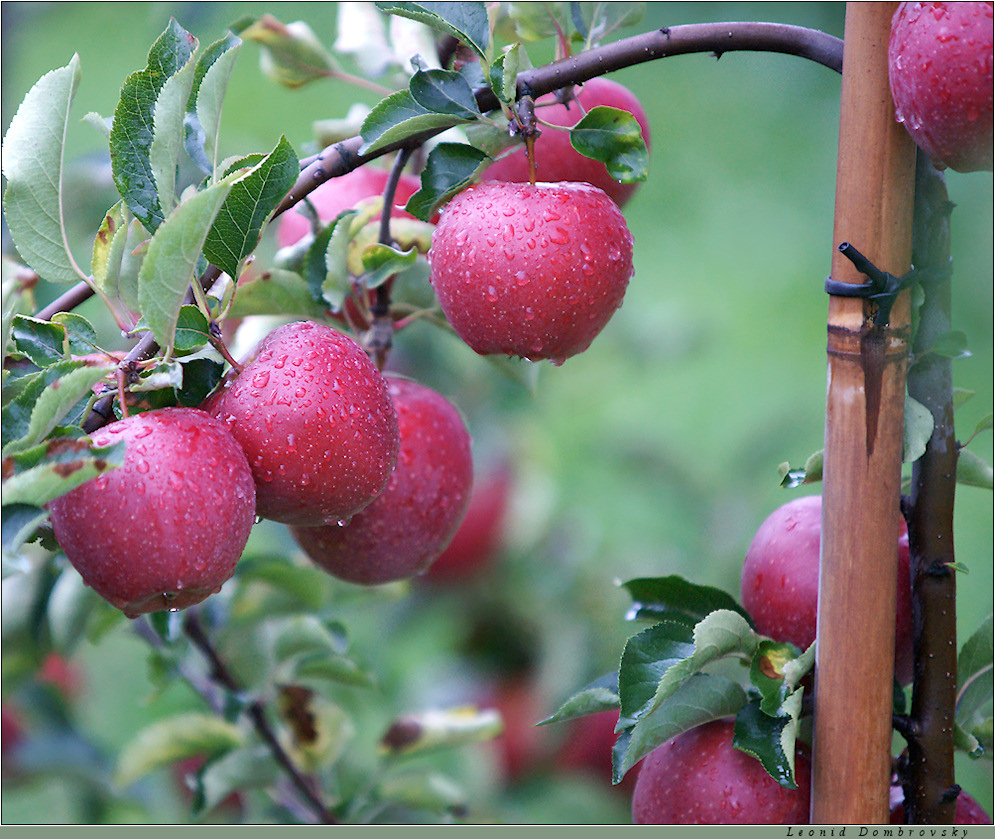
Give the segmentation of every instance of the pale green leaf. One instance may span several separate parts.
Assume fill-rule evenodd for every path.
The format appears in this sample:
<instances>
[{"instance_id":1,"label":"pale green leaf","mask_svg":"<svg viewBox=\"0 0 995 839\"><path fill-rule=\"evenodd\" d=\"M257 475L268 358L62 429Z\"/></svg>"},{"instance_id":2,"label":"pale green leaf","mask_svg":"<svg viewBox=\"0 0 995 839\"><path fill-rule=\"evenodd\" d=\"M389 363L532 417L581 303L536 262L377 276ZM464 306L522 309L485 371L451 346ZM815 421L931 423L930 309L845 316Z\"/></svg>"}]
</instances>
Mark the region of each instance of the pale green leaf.
<instances>
[{"instance_id":1,"label":"pale green leaf","mask_svg":"<svg viewBox=\"0 0 995 839\"><path fill-rule=\"evenodd\" d=\"M127 786L154 770L193 756L213 756L237 748L243 744L244 738L238 727L214 715L191 712L169 717L155 722L140 731L125 747L119 756L115 779L120 786Z\"/></svg>"},{"instance_id":2,"label":"pale green leaf","mask_svg":"<svg viewBox=\"0 0 995 839\"><path fill-rule=\"evenodd\" d=\"M64 149L70 109L80 80L79 58L75 55L65 67L47 73L31 88L12 119L2 144L2 171L8 182L4 197L4 212L13 242L23 260L45 280L65 283L78 281L81 275L66 244L62 202L64 186Z\"/></svg>"},{"instance_id":3,"label":"pale green leaf","mask_svg":"<svg viewBox=\"0 0 995 839\"><path fill-rule=\"evenodd\" d=\"M161 210L165 217L176 207L176 179L178 162L184 146L185 130L184 124L188 101L194 80L196 65L192 53L186 63L165 81L155 100L153 138L149 151L149 161L158 193Z\"/></svg>"},{"instance_id":4,"label":"pale green leaf","mask_svg":"<svg viewBox=\"0 0 995 839\"><path fill-rule=\"evenodd\" d=\"M152 238L139 272L139 303L144 318L160 346L171 348L178 315L186 292L192 280L205 241L217 214L231 187L229 182L221 182L195 195L182 203L160 226Z\"/></svg>"},{"instance_id":5,"label":"pale green leaf","mask_svg":"<svg viewBox=\"0 0 995 839\"><path fill-rule=\"evenodd\" d=\"M57 438L19 455L13 455L8 462L16 471L3 482L3 505L26 504L39 507L79 486L94 477L122 465L125 448L123 443L108 447L92 447L86 439Z\"/></svg>"},{"instance_id":6,"label":"pale green leaf","mask_svg":"<svg viewBox=\"0 0 995 839\"><path fill-rule=\"evenodd\" d=\"M91 269L95 285L108 297L115 298L119 296L119 279L128 236L128 228L130 216L123 198L107 211L94 240L91 262Z\"/></svg>"},{"instance_id":7,"label":"pale green leaf","mask_svg":"<svg viewBox=\"0 0 995 839\"><path fill-rule=\"evenodd\" d=\"M907 394L905 402L903 434L903 463L909 463L914 462L920 458L925 451L934 429L934 419L930 410Z\"/></svg>"}]
</instances>

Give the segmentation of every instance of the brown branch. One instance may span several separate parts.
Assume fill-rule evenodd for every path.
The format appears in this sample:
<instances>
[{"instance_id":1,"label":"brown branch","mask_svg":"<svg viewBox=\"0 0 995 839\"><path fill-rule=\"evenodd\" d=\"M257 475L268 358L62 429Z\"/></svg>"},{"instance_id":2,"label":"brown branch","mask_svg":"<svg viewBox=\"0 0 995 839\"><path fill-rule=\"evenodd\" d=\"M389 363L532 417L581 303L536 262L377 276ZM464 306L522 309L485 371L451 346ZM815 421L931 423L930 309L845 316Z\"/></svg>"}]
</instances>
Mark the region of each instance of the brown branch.
<instances>
[{"instance_id":1,"label":"brown branch","mask_svg":"<svg viewBox=\"0 0 995 839\"><path fill-rule=\"evenodd\" d=\"M909 741L903 780L906 818L909 824L952 824L956 797L948 794L954 787L953 725L956 696L957 650L953 525L958 447L954 431L951 359L929 352L936 339L951 330L950 234L949 214L951 208L943 176L921 152L917 164L914 264L923 277L924 300L914 347L918 359L908 373L908 394L930 410L935 424L925 452L913 466L911 492L907 508L910 554L914 643L914 685L910 717L916 729Z\"/></svg>"},{"instance_id":2,"label":"brown branch","mask_svg":"<svg viewBox=\"0 0 995 839\"><path fill-rule=\"evenodd\" d=\"M286 773L295 789L302 796L321 824L337 824L338 820L313 788L307 777L301 773L285 751L266 717L264 704L257 700L248 706L246 711L257 733L269 748L277 762ZM201 625L195 611L189 610L185 613L182 625L184 632L192 643L210 662L212 679L233 693L240 693L241 687L226 666Z\"/></svg>"}]
</instances>

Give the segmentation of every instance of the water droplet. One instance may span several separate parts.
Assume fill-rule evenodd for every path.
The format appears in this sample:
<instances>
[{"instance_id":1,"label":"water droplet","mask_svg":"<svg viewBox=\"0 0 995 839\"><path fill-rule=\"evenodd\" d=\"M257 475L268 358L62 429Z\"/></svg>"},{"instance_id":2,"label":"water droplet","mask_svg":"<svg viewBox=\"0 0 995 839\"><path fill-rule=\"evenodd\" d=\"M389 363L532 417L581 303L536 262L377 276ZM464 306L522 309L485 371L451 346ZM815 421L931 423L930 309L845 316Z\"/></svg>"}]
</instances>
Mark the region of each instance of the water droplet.
<instances>
[{"instance_id":1,"label":"water droplet","mask_svg":"<svg viewBox=\"0 0 995 839\"><path fill-rule=\"evenodd\" d=\"M251 380L252 386L259 388L264 388L267 386L269 379L269 371L260 371L255 374Z\"/></svg>"}]
</instances>

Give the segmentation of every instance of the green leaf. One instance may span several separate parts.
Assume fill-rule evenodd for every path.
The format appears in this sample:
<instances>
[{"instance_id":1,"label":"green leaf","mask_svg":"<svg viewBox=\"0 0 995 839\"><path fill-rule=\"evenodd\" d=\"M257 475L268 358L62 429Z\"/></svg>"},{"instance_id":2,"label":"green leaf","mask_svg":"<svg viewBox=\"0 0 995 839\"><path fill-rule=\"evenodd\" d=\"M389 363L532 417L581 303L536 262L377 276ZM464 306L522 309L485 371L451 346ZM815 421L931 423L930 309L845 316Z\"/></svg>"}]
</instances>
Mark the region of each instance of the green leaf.
<instances>
[{"instance_id":1,"label":"green leaf","mask_svg":"<svg viewBox=\"0 0 995 839\"><path fill-rule=\"evenodd\" d=\"M563 703L555 713L536 724L541 725L563 721L607 710L619 709L620 703L618 693L618 674L613 672L605 675L583 688Z\"/></svg>"},{"instance_id":2,"label":"green leaf","mask_svg":"<svg viewBox=\"0 0 995 839\"><path fill-rule=\"evenodd\" d=\"M176 185L177 169L181 153L184 148L187 105L195 78L196 64L191 53L187 62L164 82L156 98L153 111L154 119L153 138L149 151L149 161L163 216L167 216L176 205Z\"/></svg>"},{"instance_id":3,"label":"green leaf","mask_svg":"<svg viewBox=\"0 0 995 839\"><path fill-rule=\"evenodd\" d=\"M418 255L417 249L413 247L405 251L399 250L390 246L376 243L366 248L362 253L362 261L364 272L363 283L367 289L375 288L383 283L390 277L414 264Z\"/></svg>"},{"instance_id":4,"label":"green leaf","mask_svg":"<svg viewBox=\"0 0 995 839\"><path fill-rule=\"evenodd\" d=\"M734 729L733 746L759 760L767 772L782 786L788 789L797 789L794 775L795 741L793 729L797 730L797 721L790 716L771 716L761 710L759 698L755 697L746 703L737 714Z\"/></svg>"},{"instance_id":5,"label":"green leaf","mask_svg":"<svg viewBox=\"0 0 995 839\"><path fill-rule=\"evenodd\" d=\"M990 728L993 715L993 695L995 688L993 681L993 655L995 651L995 640L993 636L993 616L989 615L974 634L963 645L958 656L958 690L954 718L955 724L966 732L973 732L987 724Z\"/></svg>"},{"instance_id":6,"label":"green leaf","mask_svg":"<svg viewBox=\"0 0 995 839\"><path fill-rule=\"evenodd\" d=\"M463 129L470 144L495 160L505 150L523 143L520 136L511 135L506 127L499 126L492 121L478 121L468 125Z\"/></svg>"},{"instance_id":7,"label":"green leaf","mask_svg":"<svg viewBox=\"0 0 995 839\"><path fill-rule=\"evenodd\" d=\"M351 289L351 280L348 267L348 258L352 232L352 221L358 214L354 211L346 211L337 218L328 231L327 240L324 231L316 240L315 245L325 242L321 265L323 272L319 289L321 298L336 310L340 308ZM319 270L319 264L316 260L312 273L316 280ZM310 283L313 290L315 285Z\"/></svg>"},{"instance_id":8,"label":"green leaf","mask_svg":"<svg viewBox=\"0 0 995 839\"><path fill-rule=\"evenodd\" d=\"M4 446L3 453L7 455L13 451L24 451L40 443L80 401L92 395L92 387L103 379L115 368L109 364L105 366L85 366L72 370L51 383L42 392L35 403L25 433L18 439Z\"/></svg>"},{"instance_id":9,"label":"green leaf","mask_svg":"<svg viewBox=\"0 0 995 839\"><path fill-rule=\"evenodd\" d=\"M500 102L510 107L515 104L517 93L517 76L520 71L529 68L520 66L524 63L529 64L523 45L516 43L496 58L489 68L489 84Z\"/></svg>"},{"instance_id":10,"label":"green leaf","mask_svg":"<svg viewBox=\"0 0 995 839\"><path fill-rule=\"evenodd\" d=\"M272 269L257 276L238 282L230 316L235 318L253 315L282 314L307 318L320 318L328 307L315 302L304 278L299 273L278 269Z\"/></svg>"},{"instance_id":11,"label":"green leaf","mask_svg":"<svg viewBox=\"0 0 995 839\"><path fill-rule=\"evenodd\" d=\"M119 279L128 236L128 228L130 216L123 198L107 211L94 239L91 261L91 269L95 286L108 297L115 298L119 296Z\"/></svg>"},{"instance_id":12,"label":"green leaf","mask_svg":"<svg viewBox=\"0 0 995 839\"><path fill-rule=\"evenodd\" d=\"M56 438L29 450L4 458L4 469L13 471L3 482L3 505L26 504L39 507L79 486L94 477L123 464L125 448L123 442L110 447L94 447L86 439Z\"/></svg>"},{"instance_id":13,"label":"green leaf","mask_svg":"<svg viewBox=\"0 0 995 839\"><path fill-rule=\"evenodd\" d=\"M377 2L376 6L384 12L416 20L425 24L442 33L452 35L471 49L481 58L486 57L490 30L486 6L483 2Z\"/></svg>"},{"instance_id":14,"label":"green leaf","mask_svg":"<svg viewBox=\"0 0 995 839\"><path fill-rule=\"evenodd\" d=\"M633 183L645 180L648 172L649 154L638 123L632 114L623 110L606 106L596 106L590 110L570 132L571 143L578 152L605 164L610 176L621 183Z\"/></svg>"},{"instance_id":15,"label":"green leaf","mask_svg":"<svg viewBox=\"0 0 995 839\"><path fill-rule=\"evenodd\" d=\"M0 423L0 438L4 447L27 434L31 419L37 400L45 389L66 374L86 366L81 361L64 361L20 377L6 384L3 393L5 403L2 410L2 423Z\"/></svg>"},{"instance_id":16,"label":"green leaf","mask_svg":"<svg viewBox=\"0 0 995 839\"><path fill-rule=\"evenodd\" d=\"M177 319L184 296L192 280L203 246L216 216L231 187L229 182L221 182L193 196L177 207L167 220L162 223L153 236L139 272L139 302L144 319L161 347L167 348L172 346Z\"/></svg>"},{"instance_id":17,"label":"green leaf","mask_svg":"<svg viewBox=\"0 0 995 839\"><path fill-rule=\"evenodd\" d=\"M957 482L966 485L992 490L995 485L995 477L992 466L971 450L961 448L958 454L957 469Z\"/></svg>"},{"instance_id":18,"label":"green leaf","mask_svg":"<svg viewBox=\"0 0 995 839\"><path fill-rule=\"evenodd\" d=\"M296 154L284 135L271 153L245 175L234 182L228 195L220 209L204 244L204 253L211 262L234 279L240 274L242 260L252 252L258 244L262 229L278 205L296 182L300 169Z\"/></svg>"},{"instance_id":19,"label":"green leaf","mask_svg":"<svg viewBox=\"0 0 995 839\"><path fill-rule=\"evenodd\" d=\"M657 747L687 730L713 720L735 715L747 700L746 693L738 683L720 676L697 672L662 702L654 712L643 717L635 725L621 735L613 751L613 783L618 783L629 769Z\"/></svg>"},{"instance_id":20,"label":"green leaf","mask_svg":"<svg viewBox=\"0 0 995 839\"><path fill-rule=\"evenodd\" d=\"M662 622L628 639L624 648L620 664L618 691L622 724L631 723L647 713L661 680L670 668L694 654L693 629L684 623Z\"/></svg>"},{"instance_id":21,"label":"green leaf","mask_svg":"<svg viewBox=\"0 0 995 839\"><path fill-rule=\"evenodd\" d=\"M244 737L238 727L214 715L191 712L172 716L155 722L140 731L125 747L119 756L115 779L119 786L128 786L155 769L167 766L188 757L217 755L243 745Z\"/></svg>"},{"instance_id":22,"label":"green leaf","mask_svg":"<svg viewBox=\"0 0 995 839\"><path fill-rule=\"evenodd\" d=\"M363 155L371 154L379 150L429 131L439 130L468 122L468 119L447 114L430 111L417 102L408 90L402 90L388 96L379 102L365 119L360 133L363 140L359 153Z\"/></svg>"},{"instance_id":23,"label":"green leaf","mask_svg":"<svg viewBox=\"0 0 995 839\"><path fill-rule=\"evenodd\" d=\"M48 518L48 512L35 505L18 503L9 503L4 499L2 510L2 541L4 576L7 576L8 562L14 562L14 558L24 544L30 540L38 529Z\"/></svg>"},{"instance_id":24,"label":"green leaf","mask_svg":"<svg viewBox=\"0 0 995 839\"><path fill-rule=\"evenodd\" d=\"M541 40L571 31L571 23L570 4L565 2L514 2L508 4L509 16L514 24L517 37L522 40L531 41Z\"/></svg>"},{"instance_id":25,"label":"green leaf","mask_svg":"<svg viewBox=\"0 0 995 839\"><path fill-rule=\"evenodd\" d=\"M2 144L2 172L8 181L4 196L4 212L13 242L22 260L47 281L66 283L78 281L82 276L68 250L62 206L64 187L64 149L70 109L80 80L79 59L75 54L65 67L47 73L30 89L10 123Z\"/></svg>"},{"instance_id":26,"label":"green leaf","mask_svg":"<svg viewBox=\"0 0 995 839\"><path fill-rule=\"evenodd\" d=\"M802 469L791 469L789 463L785 462L779 465L778 471L782 479L780 485L784 488L795 488L804 484L822 481L824 450L819 450L808 457Z\"/></svg>"},{"instance_id":27,"label":"green leaf","mask_svg":"<svg viewBox=\"0 0 995 839\"><path fill-rule=\"evenodd\" d=\"M725 591L712 587L693 584L678 575L656 578L637 578L622 584L634 601L626 619L643 619L677 621L692 627L709 614L718 610L731 610L737 612L752 624L752 620L746 611Z\"/></svg>"},{"instance_id":28,"label":"green leaf","mask_svg":"<svg viewBox=\"0 0 995 839\"><path fill-rule=\"evenodd\" d=\"M242 41L233 34L229 33L208 47L198 61L193 85L188 102L185 123L185 147L189 156L205 174L213 175L214 171L223 100Z\"/></svg>"},{"instance_id":29,"label":"green leaf","mask_svg":"<svg viewBox=\"0 0 995 839\"><path fill-rule=\"evenodd\" d=\"M139 275L150 241L148 233L139 220L132 218L127 229L126 239L123 249L120 272L118 278L118 295L130 311L138 312L140 308L139 297Z\"/></svg>"},{"instance_id":30,"label":"green leaf","mask_svg":"<svg viewBox=\"0 0 995 839\"><path fill-rule=\"evenodd\" d=\"M451 749L462 745L486 741L498 736L502 730L502 718L496 709L479 709L470 705L445 709L433 709L404 715L393 722L380 740L381 751L393 755L419 754L440 749Z\"/></svg>"},{"instance_id":31,"label":"green leaf","mask_svg":"<svg viewBox=\"0 0 995 839\"><path fill-rule=\"evenodd\" d=\"M906 394L904 416L903 439L903 463L909 463L914 462L920 458L925 451L934 429L934 419L930 410Z\"/></svg>"},{"instance_id":32,"label":"green leaf","mask_svg":"<svg viewBox=\"0 0 995 839\"><path fill-rule=\"evenodd\" d=\"M232 750L213 760L206 762L196 775L194 782L193 816L198 818L214 808L235 791L266 788L274 785L280 777L282 769L273 758L273 753L267 745L261 744Z\"/></svg>"},{"instance_id":33,"label":"green leaf","mask_svg":"<svg viewBox=\"0 0 995 839\"><path fill-rule=\"evenodd\" d=\"M448 143L439 143L430 152L421 176L421 188L409 200L405 209L411 214L425 222L434 215L438 208L470 183L485 164L490 163L490 158L479 150L466 144Z\"/></svg>"},{"instance_id":34,"label":"green leaf","mask_svg":"<svg viewBox=\"0 0 995 839\"><path fill-rule=\"evenodd\" d=\"M15 315L12 320L11 335L14 349L30 359L32 363L38 367L46 367L66 361L66 341L67 337L65 327L59 324L23 315Z\"/></svg>"},{"instance_id":35,"label":"green leaf","mask_svg":"<svg viewBox=\"0 0 995 839\"><path fill-rule=\"evenodd\" d=\"M271 15L267 14L240 33L244 38L257 42L261 48L260 65L264 74L278 83L291 88L296 88L319 79L333 75L336 69L334 60L307 24L298 21L285 25Z\"/></svg>"},{"instance_id":36,"label":"green leaf","mask_svg":"<svg viewBox=\"0 0 995 839\"><path fill-rule=\"evenodd\" d=\"M114 115L110 141L111 166L115 184L130 210L149 232L154 232L165 218L160 200L151 153L154 135L156 101L167 80L185 67L196 49L198 41L172 18L168 26L150 50L146 68L131 74L125 81Z\"/></svg>"},{"instance_id":37,"label":"green leaf","mask_svg":"<svg viewBox=\"0 0 995 839\"><path fill-rule=\"evenodd\" d=\"M473 91L463 75L457 72L438 69L418 70L410 79L409 90L413 99L426 110L436 113L447 114L464 119L472 120L481 115Z\"/></svg>"},{"instance_id":38,"label":"green leaf","mask_svg":"<svg viewBox=\"0 0 995 839\"><path fill-rule=\"evenodd\" d=\"M248 581L260 581L274 588L289 594L306 610L317 611L328 598L328 575L316 567L312 566L298 565L288 562L285 557L253 556L245 557L239 561L236 571L237 576Z\"/></svg>"},{"instance_id":39,"label":"green leaf","mask_svg":"<svg viewBox=\"0 0 995 839\"><path fill-rule=\"evenodd\" d=\"M692 654L670 666L662 676L652 700L639 711L640 715L651 712L682 684L708 664L733 653L746 657L754 654L759 643L758 637L745 618L737 612L726 610L718 610L705 617L694 627L694 650Z\"/></svg>"},{"instance_id":40,"label":"green leaf","mask_svg":"<svg viewBox=\"0 0 995 839\"><path fill-rule=\"evenodd\" d=\"M174 343L174 350L180 354L190 354L204 346L209 340L209 327L208 320L197 306L189 304L181 307L178 315Z\"/></svg>"},{"instance_id":41,"label":"green leaf","mask_svg":"<svg viewBox=\"0 0 995 839\"><path fill-rule=\"evenodd\" d=\"M86 318L73 312L59 312L52 317L52 321L65 329L67 349L69 353L81 355L99 352L96 330Z\"/></svg>"},{"instance_id":42,"label":"green leaf","mask_svg":"<svg viewBox=\"0 0 995 839\"><path fill-rule=\"evenodd\" d=\"M390 774L381 780L376 791L378 799L391 802L402 807L429 812L437 815L465 813L468 805L467 796L460 786L445 775L437 771L426 771L423 767L396 774Z\"/></svg>"},{"instance_id":43,"label":"green leaf","mask_svg":"<svg viewBox=\"0 0 995 839\"><path fill-rule=\"evenodd\" d=\"M283 619L278 624L272 640L272 652L280 678L286 682L305 678L322 679L360 686L372 686L374 682L371 675L345 654L346 646L344 637L332 631L314 615L298 615Z\"/></svg>"}]
</instances>

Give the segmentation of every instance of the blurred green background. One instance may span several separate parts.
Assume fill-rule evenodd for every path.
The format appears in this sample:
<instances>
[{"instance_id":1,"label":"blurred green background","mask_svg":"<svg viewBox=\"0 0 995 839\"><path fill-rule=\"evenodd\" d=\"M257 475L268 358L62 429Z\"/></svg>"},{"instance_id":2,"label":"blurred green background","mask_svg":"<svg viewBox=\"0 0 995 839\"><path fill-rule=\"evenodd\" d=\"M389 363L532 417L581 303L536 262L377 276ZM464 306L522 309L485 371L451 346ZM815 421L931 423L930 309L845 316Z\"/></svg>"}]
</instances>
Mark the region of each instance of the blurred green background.
<instances>
[{"instance_id":1,"label":"blurred green background","mask_svg":"<svg viewBox=\"0 0 995 839\"><path fill-rule=\"evenodd\" d=\"M398 339L398 363L450 396L467 414L482 463L506 448L514 457L516 486L500 558L485 574L452 589L415 585L407 597L365 600L342 618L355 638L367 642L398 707L419 707L454 671L468 675L467 653L482 625L499 639L483 644L489 651L527 649L539 718L588 681L613 668L632 626L623 620L629 601L617 580L675 574L738 593L739 567L753 532L773 509L800 492L779 488L778 463L800 464L822 445L826 385L824 280L830 264L840 81L836 73L798 59L772 54L728 53L718 61L707 55L681 56L619 71L611 76L634 90L646 107L653 132L650 176L624 211L635 240L635 275L622 308L588 351L559 368L542 365L534 395L510 385L480 357L427 327L415 326ZM145 65L146 52L171 16L207 44L242 16L272 12L284 22L305 19L326 45L335 41L335 3L3 3L3 127L38 76L80 54L83 77L72 114L112 114L123 77ZM992 173L948 174L947 184L954 203L955 327L966 332L973 356L955 363L955 383L978 393L957 414L962 438L993 408ZM113 754L152 718L200 702L181 685L157 692L146 677L145 646L122 624L95 646L81 642L72 659L83 680L72 706L79 728L97 748ZM224 155L269 150L284 133L299 151L309 148L313 120L343 116L353 101L374 102L370 95L333 81L288 92L260 74L257 46L246 43L234 70L221 125ZM603 780L532 778L505 789L471 748L454 759L483 800L473 802L477 818L507 821L626 821L627 802ZM964 638L992 611L992 494L967 487L958 491L957 557L970 571L960 582L958 622ZM626 34L666 25L721 20L772 20L812 27L843 36L842 3L649 3L643 23ZM6 786L3 796L4 822L86 821L93 813L72 776ZM68 157L82 159L77 214L90 235L109 203L103 141L92 128L74 121L69 127ZM103 815L120 820L183 821L184 811L169 794L152 791ZM959 782L992 812L991 762L958 761ZM285 542L281 528L258 526L249 550L272 551ZM992 435L984 434L971 447L991 462ZM374 740L380 731L373 716L362 736Z\"/></svg>"}]
</instances>

